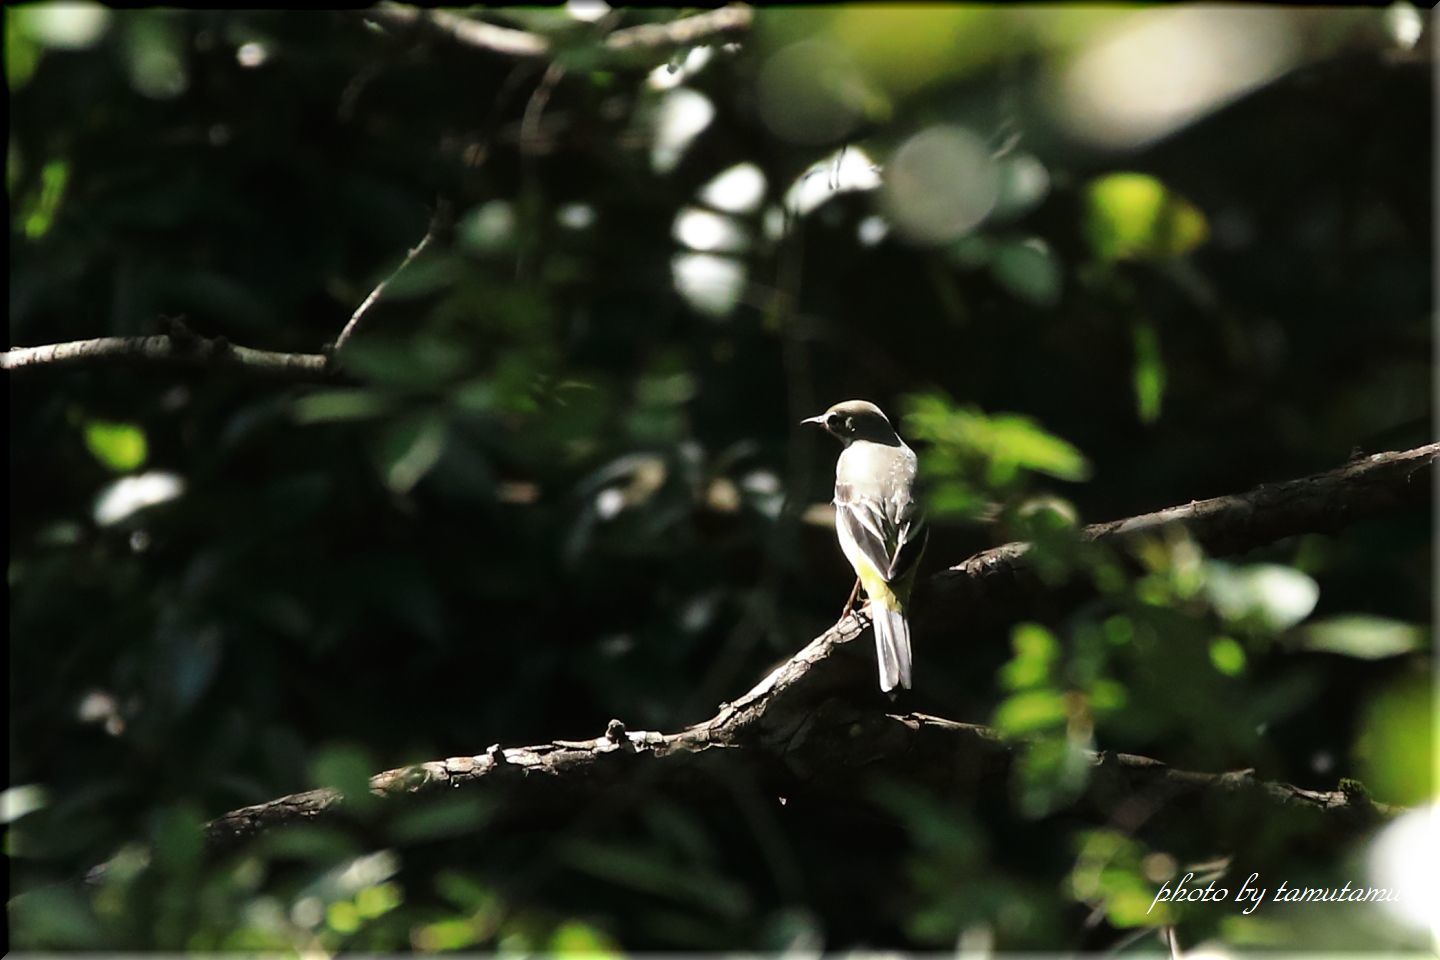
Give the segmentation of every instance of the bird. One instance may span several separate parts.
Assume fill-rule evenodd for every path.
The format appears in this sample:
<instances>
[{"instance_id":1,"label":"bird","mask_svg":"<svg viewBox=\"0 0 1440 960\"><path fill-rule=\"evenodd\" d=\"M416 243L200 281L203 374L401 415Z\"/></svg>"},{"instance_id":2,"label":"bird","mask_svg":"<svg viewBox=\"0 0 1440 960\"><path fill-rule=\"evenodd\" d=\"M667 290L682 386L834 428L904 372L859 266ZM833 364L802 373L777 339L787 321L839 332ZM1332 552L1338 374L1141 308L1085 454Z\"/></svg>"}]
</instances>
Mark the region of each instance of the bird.
<instances>
[{"instance_id":1,"label":"bird","mask_svg":"<svg viewBox=\"0 0 1440 960\"><path fill-rule=\"evenodd\" d=\"M845 445L837 461L834 500L837 536L842 550L858 578L840 619L849 613L862 585L866 592L876 642L880 689L890 695L897 685L909 690L912 682L912 659L909 624L907 618L910 595L918 563L928 541L928 532L915 487L917 460L878 405L864 400L848 400L832 406L822 414L800 421L821 426Z\"/></svg>"}]
</instances>

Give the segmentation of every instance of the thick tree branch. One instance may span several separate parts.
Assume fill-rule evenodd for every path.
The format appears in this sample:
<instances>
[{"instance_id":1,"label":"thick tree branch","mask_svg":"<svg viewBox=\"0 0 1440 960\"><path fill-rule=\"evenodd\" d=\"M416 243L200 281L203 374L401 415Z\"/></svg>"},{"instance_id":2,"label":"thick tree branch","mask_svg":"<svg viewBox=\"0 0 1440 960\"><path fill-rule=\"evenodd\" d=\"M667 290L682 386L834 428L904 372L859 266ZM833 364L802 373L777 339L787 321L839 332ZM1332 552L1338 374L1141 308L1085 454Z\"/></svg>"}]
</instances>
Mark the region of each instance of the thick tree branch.
<instances>
[{"instance_id":1,"label":"thick tree branch","mask_svg":"<svg viewBox=\"0 0 1440 960\"><path fill-rule=\"evenodd\" d=\"M394 3L383 3L362 13L367 17L397 26L426 28L464 45L511 57L529 59L550 57L554 45L548 37L516 29L503 27L440 10L425 9ZM748 6L732 5L668 22L639 25L614 31L604 38L603 47L611 52L660 51L748 33L753 21L753 12Z\"/></svg>"},{"instance_id":2,"label":"thick tree branch","mask_svg":"<svg viewBox=\"0 0 1440 960\"><path fill-rule=\"evenodd\" d=\"M152 336L108 337L30 347L16 347L0 353L0 370L13 371L44 367L78 367L128 364L210 370L233 370L273 379L302 382L330 382L342 378L326 355L289 353L260 350L233 344L221 338L208 338L191 333L181 337L169 333Z\"/></svg>"},{"instance_id":3,"label":"thick tree branch","mask_svg":"<svg viewBox=\"0 0 1440 960\"><path fill-rule=\"evenodd\" d=\"M1425 502L1431 497L1436 458L1440 455L1440 443L1359 457L1336 470L1294 480L1265 484L1244 493L1218 497L1084 528L1081 536L1092 542L1120 545L1132 538L1152 535L1171 526L1181 526L1211 555L1236 555L1300 533L1331 532L1367 518ZM956 619L962 612L967 621L1010 618L1030 604L1038 592L1053 590L1038 578L1025 559L1030 544L1014 542L978 553L964 562L939 573L924 583L916 604L924 623L932 625Z\"/></svg>"},{"instance_id":4,"label":"thick tree branch","mask_svg":"<svg viewBox=\"0 0 1440 960\"><path fill-rule=\"evenodd\" d=\"M708 773L722 775L728 763L763 767L777 762L801 785L844 788L878 775L902 776L941 789L1005 778L1016 756L1015 748L986 727L920 714L885 714L833 698L821 704L794 730L745 728L735 721L747 712L758 725L765 720L763 707L728 708L712 719L678 733L628 732L614 720L606 734L588 741L562 741L435 761L380 773L370 780L371 793L391 799L453 794L456 789L485 789L506 793L519 809L540 809L549 793L561 793L569 802L632 783L662 761L667 779L678 781ZM1119 819L1125 804L1142 795L1155 807L1183 801L1251 804L1264 809L1324 818L1325 825L1340 831L1364 829L1395 812L1358 791L1315 791L1254 778L1252 771L1205 773L1173 769L1157 760L1128 754L1090 753L1094 773L1082 804L1100 819ZM211 846L223 850L273 827L331 819L344 805L340 792L323 788L228 812L206 826Z\"/></svg>"},{"instance_id":5,"label":"thick tree branch","mask_svg":"<svg viewBox=\"0 0 1440 960\"><path fill-rule=\"evenodd\" d=\"M799 783L844 781L877 773L893 773L949 785L1005 775L1014 757L1014 747L986 728L919 714L888 714L865 704L859 692L873 682L873 665L847 650L867 625L862 615L851 615L821 635L735 702L724 704L713 718L676 733L629 732L616 720L601 737L501 750L495 746L482 756L452 758L379 774L371 780L371 791L386 796L416 796L464 787L519 790L530 802L617 786L658 763L672 780L738 762L777 771ZM1180 523L1212 553L1244 551L1299 532L1328 529L1421 501L1429 494L1440 443L1362 458L1327 473L1086 528L1083 536L1096 541L1113 541ZM1114 816L1121 803L1143 793L1152 804L1212 799L1324 817L1327 824L1343 829L1360 828L1391 812L1358 793L1308 791L1288 784L1258 781L1248 772L1219 774L1176 770L1144 756L1092 754L1096 769L1084 802L1104 816ZM1025 569L1026 544L1011 544L982 553L930 579L924 600L934 608L927 619L967 617L977 604L1009 605L1038 587ZM330 817L344 799L334 790L317 790L233 811L211 822L206 829L212 846L223 848L275 826Z\"/></svg>"}]
</instances>

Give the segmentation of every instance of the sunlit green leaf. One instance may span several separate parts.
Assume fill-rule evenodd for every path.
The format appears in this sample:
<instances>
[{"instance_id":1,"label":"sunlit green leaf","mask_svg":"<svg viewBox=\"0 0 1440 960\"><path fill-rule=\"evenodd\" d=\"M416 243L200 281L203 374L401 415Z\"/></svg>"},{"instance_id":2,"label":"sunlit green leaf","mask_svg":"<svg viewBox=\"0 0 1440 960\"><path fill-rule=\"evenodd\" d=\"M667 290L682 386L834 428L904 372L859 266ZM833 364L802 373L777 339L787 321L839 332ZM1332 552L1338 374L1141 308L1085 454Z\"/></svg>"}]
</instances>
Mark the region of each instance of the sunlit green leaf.
<instances>
[{"instance_id":1,"label":"sunlit green leaf","mask_svg":"<svg viewBox=\"0 0 1440 960\"><path fill-rule=\"evenodd\" d=\"M403 902L403 892L399 884L392 882L385 882L375 885L366 887L357 892L355 899L355 907L358 914L362 919L372 919L393 910Z\"/></svg>"},{"instance_id":2,"label":"sunlit green leaf","mask_svg":"<svg viewBox=\"0 0 1440 960\"><path fill-rule=\"evenodd\" d=\"M1166 384L1166 369L1160 353L1158 338L1153 325L1146 323L1139 323L1134 328L1135 356L1133 379L1138 415L1143 423L1152 423L1159 417Z\"/></svg>"},{"instance_id":3,"label":"sunlit green leaf","mask_svg":"<svg viewBox=\"0 0 1440 960\"><path fill-rule=\"evenodd\" d=\"M1001 414L991 417L988 444L995 462L1047 474L1061 479L1078 481L1086 479L1090 473L1090 465L1083 455L1071 444L1045 431L1033 420L1025 416L1010 414Z\"/></svg>"},{"instance_id":4,"label":"sunlit green leaf","mask_svg":"<svg viewBox=\"0 0 1440 960\"><path fill-rule=\"evenodd\" d=\"M424 952L437 952L458 950L475 944L479 939L475 924L467 919L446 919L422 926L415 931L414 938L417 948Z\"/></svg>"},{"instance_id":5,"label":"sunlit green leaf","mask_svg":"<svg viewBox=\"0 0 1440 960\"><path fill-rule=\"evenodd\" d=\"M1157 884L1144 874L1144 847L1138 842L1114 830L1094 830L1081 832L1078 857L1068 880L1069 893L1074 899L1103 909L1108 920L1117 927L1152 926L1173 922L1173 910L1167 903L1154 903Z\"/></svg>"},{"instance_id":6,"label":"sunlit green leaf","mask_svg":"<svg viewBox=\"0 0 1440 960\"><path fill-rule=\"evenodd\" d=\"M1082 480L1089 476L1091 466L1081 453L1069 443L1047 432L1029 417L1016 414L987 415L972 407L957 407L939 394L919 394L906 397L905 423L909 434L932 445L924 454L921 467L931 476L952 472L964 461L977 459L985 464L987 479L991 484L1002 485L1012 482L1020 470L1028 470L1070 480Z\"/></svg>"},{"instance_id":7,"label":"sunlit green leaf","mask_svg":"<svg viewBox=\"0 0 1440 960\"><path fill-rule=\"evenodd\" d=\"M1000 731L1013 736L1019 736L1053 728L1063 723L1066 717L1066 706L1064 696L1061 691L1051 688L1026 690L1012 695L1001 702L994 715L993 724Z\"/></svg>"},{"instance_id":8,"label":"sunlit green leaf","mask_svg":"<svg viewBox=\"0 0 1440 960\"><path fill-rule=\"evenodd\" d=\"M352 933L359 929L361 922L361 918L353 903L349 901L337 901L328 905L326 912L326 923L329 928L343 935Z\"/></svg>"},{"instance_id":9,"label":"sunlit green leaf","mask_svg":"<svg viewBox=\"0 0 1440 960\"><path fill-rule=\"evenodd\" d=\"M25 14L15 6L10 5L5 8L5 39L4 54L7 84L12 92L18 90L28 82L38 64L42 51L40 44L31 36L24 23Z\"/></svg>"},{"instance_id":10,"label":"sunlit green leaf","mask_svg":"<svg viewBox=\"0 0 1440 960\"><path fill-rule=\"evenodd\" d=\"M1173 257L1189 252L1208 239L1209 227L1203 213L1189 202L1168 190L1159 180L1141 173L1117 173L1100 178L1089 185L1086 195L1086 230L1094 253L1102 260L1146 259Z\"/></svg>"},{"instance_id":11,"label":"sunlit green leaf","mask_svg":"<svg viewBox=\"0 0 1440 960\"><path fill-rule=\"evenodd\" d=\"M556 928L549 941L548 948L551 952L558 954L582 953L594 956L620 956L621 954L616 944L601 931L578 920L568 920Z\"/></svg>"},{"instance_id":12,"label":"sunlit green leaf","mask_svg":"<svg viewBox=\"0 0 1440 960\"><path fill-rule=\"evenodd\" d=\"M1402 679L1385 689L1365 710L1354 751L1360 766L1362 779L1372 795L1379 801L1409 806L1429 802L1437 796L1437 786L1432 759L1436 745L1435 694L1429 675L1417 675Z\"/></svg>"},{"instance_id":13,"label":"sunlit green leaf","mask_svg":"<svg viewBox=\"0 0 1440 960\"><path fill-rule=\"evenodd\" d=\"M1007 688L1016 690L1039 685L1049 680L1052 666L1059 652L1059 646L1053 635L1042 626L1032 623L1023 623L1013 627L1011 640L1015 655L1002 669L1001 678Z\"/></svg>"},{"instance_id":14,"label":"sunlit green leaf","mask_svg":"<svg viewBox=\"0 0 1440 960\"><path fill-rule=\"evenodd\" d=\"M1210 642L1209 653L1211 662L1217 671L1228 676L1235 676L1243 672L1246 662L1246 658L1244 650L1237 641L1229 637L1217 637Z\"/></svg>"},{"instance_id":15,"label":"sunlit green leaf","mask_svg":"<svg viewBox=\"0 0 1440 960\"><path fill-rule=\"evenodd\" d=\"M1300 633L1300 644L1303 649L1319 652L1335 653L1363 659L1380 659L1412 652L1425 647L1425 631L1419 627L1386 618L1362 615L1351 615L1332 618L1307 625Z\"/></svg>"},{"instance_id":16,"label":"sunlit green leaf","mask_svg":"<svg viewBox=\"0 0 1440 960\"><path fill-rule=\"evenodd\" d=\"M34 240L44 237L50 230L65 194L69 176L69 165L67 161L58 159L47 162L42 169L39 193L28 198L22 208L23 229L27 238Z\"/></svg>"},{"instance_id":17,"label":"sunlit green leaf","mask_svg":"<svg viewBox=\"0 0 1440 960\"><path fill-rule=\"evenodd\" d=\"M125 473L136 469L144 463L147 457L148 447L145 434L139 426L133 424L91 421L85 424L84 435L87 448L104 466L116 473Z\"/></svg>"}]
</instances>

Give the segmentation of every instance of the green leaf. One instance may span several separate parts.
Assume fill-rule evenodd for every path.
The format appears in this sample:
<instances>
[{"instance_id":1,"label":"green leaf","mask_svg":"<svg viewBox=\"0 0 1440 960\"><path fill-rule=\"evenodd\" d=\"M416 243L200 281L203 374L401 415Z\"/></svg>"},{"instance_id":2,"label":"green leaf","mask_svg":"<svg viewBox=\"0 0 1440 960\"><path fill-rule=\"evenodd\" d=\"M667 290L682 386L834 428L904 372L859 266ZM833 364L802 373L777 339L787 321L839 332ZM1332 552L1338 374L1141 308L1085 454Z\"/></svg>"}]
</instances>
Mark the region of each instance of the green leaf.
<instances>
[{"instance_id":1,"label":"green leaf","mask_svg":"<svg viewBox=\"0 0 1440 960\"><path fill-rule=\"evenodd\" d=\"M374 418L391 412L396 404L392 397L371 390L357 389L339 389L314 392L295 400L292 409L292 416L298 423L306 424Z\"/></svg>"},{"instance_id":2,"label":"green leaf","mask_svg":"<svg viewBox=\"0 0 1440 960\"><path fill-rule=\"evenodd\" d=\"M38 64L43 49L31 35L25 24L25 12L9 5L5 10L5 38L4 55L7 84L12 92L18 90L27 83Z\"/></svg>"},{"instance_id":3,"label":"green leaf","mask_svg":"<svg viewBox=\"0 0 1440 960\"><path fill-rule=\"evenodd\" d=\"M1377 801L1414 807L1432 801L1440 790L1430 760L1434 755L1437 734L1434 711L1434 692L1431 678L1424 673L1402 678L1387 688L1366 707L1353 751L1364 782Z\"/></svg>"},{"instance_id":4,"label":"green leaf","mask_svg":"<svg viewBox=\"0 0 1440 960\"><path fill-rule=\"evenodd\" d=\"M393 492L407 494L438 462L445 449L446 437L446 425L444 419L434 413L406 418L387 425L380 435L376 451L383 479Z\"/></svg>"},{"instance_id":5,"label":"green leaf","mask_svg":"<svg viewBox=\"0 0 1440 960\"><path fill-rule=\"evenodd\" d=\"M1085 228L1093 250L1098 258L1105 261L1159 259L1183 255L1207 240L1209 227L1204 214L1189 202L1168 190L1158 179L1140 173L1116 173L1091 182L1086 194Z\"/></svg>"},{"instance_id":6,"label":"green leaf","mask_svg":"<svg viewBox=\"0 0 1440 960\"><path fill-rule=\"evenodd\" d=\"M599 930L578 920L567 920L558 926L550 938L548 950L555 954L584 953L597 956L621 956L618 946Z\"/></svg>"},{"instance_id":7,"label":"green leaf","mask_svg":"<svg viewBox=\"0 0 1440 960\"><path fill-rule=\"evenodd\" d=\"M1160 354L1158 338L1153 325L1139 322L1134 328L1135 352L1135 362L1133 374L1133 382L1136 398L1138 416L1143 423L1152 423L1159 417L1166 384L1166 369Z\"/></svg>"},{"instance_id":8,"label":"green leaf","mask_svg":"<svg viewBox=\"0 0 1440 960\"><path fill-rule=\"evenodd\" d=\"M366 887L357 892L355 899L355 905L358 915L364 919L373 919L399 906L403 900L403 891L397 883L385 882L372 886Z\"/></svg>"},{"instance_id":9,"label":"green leaf","mask_svg":"<svg viewBox=\"0 0 1440 960\"><path fill-rule=\"evenodd\" d=\"M167 807L158 811L152 834L156 865L173 873L187 872L198 864L203 852L204 839L202 819L194 809L187 807Z\"/></svg>"},{"instance_id":10,"label":"green leaf","mask_svg":"<svg viewBox=\"0 0 1440 960\"><path fill-rule=\"evenodd\" d=\"M1230 637L1215 637L1210 643L1209 652L1211 662L1217 671L1228 676L1235 676L1241 673L1245 667L1246 657L1244 650L1238 642Z\"/></svg>"},{"instance_id":11,"label":"green leaf","mask_svg":"<svg viewBox=\"0 0 1440 960\"><path fill-rule=\"evenodd\" d=\"M344 795L346 808L352 810L370 808L377 799L370 791L370 776L375 767L368 753L359 747L347 746L335 746L326 749L316 758L311 767L311 780L317 787L332 788Z\"/></svg>"},{"instance_id":12,"label":"green leaf","mask_svg":"<svg viewBox=\"0 0 1440 960\"><path fill-rule=\"evenodd\" d=\"M1064 697L1058 689L1046 688L1028 690L1014 694L1004 700L994 713L993 724L1000 732L1013 736L1020 736L1054 728L1064 723L1066 718L1066 706Z\"/></svg>"},{"instance_id":13,"label":"green leaf","mask_svg":"<svg viewBox=\"0 0 1440 960\"><path fill-rule=\"evenodd\" d=\"M994 245L990 261L990 272L1001 284L1019 299L1037 306L1052 307L1060 300L1063 281L1060 265L1048 245L1038 238L1031 238L1023 241L1008 241Z\"/></svg>"},{"instance_id":14,"label":"green leaf","mask_svg":"<svg viewBox=\"0 0 1440 960\"><path fill-rule=\"evenodd\" d=\"M989 442L994 460L1021 468L1050 475L1060 479L1076 481L1088 479L1091 469L1089 463L1080 451L1066 441L1045 431L1033 420L1028 417L1012 414L999 414L991 418Z\"/></svg>"},{"instance_id":15,"label":"green leaf","mask_svg":"<svg viewBox=\"0 0 1440 960\"><path fill-rule=\"evenodd\" d=\"M124 473L134 470L145 462L148 451L146 437L141 428L133 424L101 421L89 421L84 428L84 438L87 447L98 461L113 472Z\"/></svg>"},{"instance_id":16,"label":"green leaf","mask_svg":"<svg viewBox=\"0 0 1440 960\"><path fill-rule=\"evenodd\" d=\"M1334 653L1364 659L1380 659L1412 652L1425 647L1425 631L1420 627L1385 618L1365 615L1351 615L1332 618L1307 625L1301 633L1300 646L1309 651Z\"/></svg>"},{"instance_id":17,"label":"green leaf","mask_svg":"<svg viewBox=\"0 0 1440 960\"><path fill-rule=\"evenodd\" d=\"M1037 686L1049 680L1052 666L1059 652L1059 645L1050 631L1036 623L1020 623L1012 629L1012 645L1016 654L1001 670L1001 680L1007 688L1014 690Z\"/></svg>"},{"instance_id":18,"label":"green leaf","mask_svg":"<svg viewBox=\"0 0 1440 960\"><path fill-rule=\"evenodd\" d=\"M1030 818L1042 817L1077 799L1088 781L1091 769L1089 758L1082 744L1065 735L1039 739L1026 744L1013 770L1014 784L1020 814Z\"/></svg>"},{"instance_id":19,"label":"green leaf","mask_svg":"<svg viewBox=\"0 0 1440 960\"><path fill-rule=\"evenodd\" d=\"M1064 440L1045 431L1031 418L1017 414L988 415L973 407L957 407L942 393L907 395L905 421L907 429L916 439L931 444L922 459L922 467L932 479L950 479L968 462L982 461L986 468L986 478L991 485L1002 486L1015 480L1020 470L1028 470L1068 480L1083 480L1090 475L1090 464L1079 450Z\"/></svg>"},{"instance_id":20,"label":"green leaf","mask_svg":"<svg viewBox=\"0 0 1440 960\"><path fill-rule=\"evenodd\" d=\"M41 180L39 192L26 198L22 206L22 215L24 233L28 239L37 240L44 237L50 230L65 194L69 172L68 162L64 160L53 160L46 163L41 171Z\"/></svg>"},{"instance_id":21,"label":"green leaf","mask_svg":"<svg viewBox=\"0 0 1440 960\"><path fill-rule=\"evenodd\" d=\"M90 906L78 892L58 884L22 892L8 903L10 921L14 926L16 941L29 949L106 949L105 935Z\"/></svg>"}]
</instances>

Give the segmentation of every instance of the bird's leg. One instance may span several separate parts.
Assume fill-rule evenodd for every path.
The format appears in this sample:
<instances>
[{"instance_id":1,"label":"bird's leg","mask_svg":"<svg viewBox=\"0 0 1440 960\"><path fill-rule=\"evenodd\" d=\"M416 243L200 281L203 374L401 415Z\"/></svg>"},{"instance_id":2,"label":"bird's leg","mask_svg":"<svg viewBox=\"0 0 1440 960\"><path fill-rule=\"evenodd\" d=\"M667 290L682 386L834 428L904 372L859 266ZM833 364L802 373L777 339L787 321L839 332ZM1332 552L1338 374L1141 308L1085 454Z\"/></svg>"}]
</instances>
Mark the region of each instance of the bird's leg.
<instances>
[{"instance_id":1,"label":"bird's leg","mask_svg":"<svg viewBox=\"0 0 1440 960\"><path fill-rule=\"evenodd\" d=\"M839 618L843 620L852 613L851 612L858 595L861 584L860 578L857 578L851 592Z\"/></svg>"}]
</instances>

